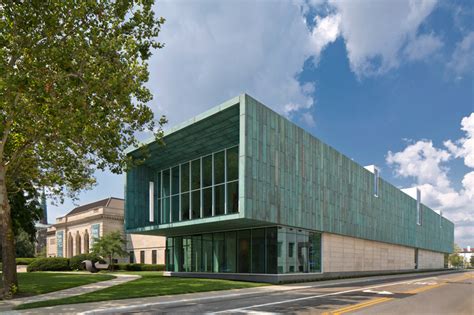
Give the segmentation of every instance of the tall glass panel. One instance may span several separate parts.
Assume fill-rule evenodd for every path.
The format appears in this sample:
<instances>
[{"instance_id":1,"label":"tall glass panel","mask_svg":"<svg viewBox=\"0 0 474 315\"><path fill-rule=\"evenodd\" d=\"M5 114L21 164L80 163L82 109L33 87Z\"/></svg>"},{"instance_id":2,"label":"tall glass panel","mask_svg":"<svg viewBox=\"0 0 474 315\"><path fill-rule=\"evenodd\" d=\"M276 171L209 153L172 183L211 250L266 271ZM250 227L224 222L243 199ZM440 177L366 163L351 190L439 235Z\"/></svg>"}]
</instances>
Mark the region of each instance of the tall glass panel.
<instances>
[{"instance_id":1,"label":"tall glass panel","mask_svg":"<svg viewBox=\"0 0 474 315\"><path fill-rule=\"evenodd\" d=\"M213 261L212 253L213 249L212 238L212 234L203 234L202 239L202 262L203 272L212 272L212 259Z\"/></svg>"},{"instance_id":2,"label":"tall glass panel","mask_svg":"<svg viewBox=\"0 0 474 315\"><path fill-rule=\"evenodd\" d=\"M183 237L183 271L187 272L191 272L192 270L192 238L189 236L185 237Z\"/></svg>"},{"instance_id":3,"label":"tall glass panel","mask_svg":"<svg viewBox=\"0 0 474 315\"><path fill-rule=\"evenodd\" d=\"M191 170L192 189L199 189L201 184L200 171L200 159L199 159L192 161Z\"/></svg>"},{"instance_id":4,"label":"tall glass panel","mask_svg":"<svg viewBox=\"0 0 474 315\"><path fill-rule=\"evenodd\" d=\"M163 189L163 196L165 197L170 195L170 170L168 169L164 170L163 169L162 175L163 173L163 181L162 185Z\"/></svg>"},{"instance_id":5,"label":"tall glass panel","mask_svg":"<svg viewBox=\"0 0 474 315\"><path fill-rule=\"evenodd\" d=\"M216 153L214 155L214 184L219 184L224 182L225 178L225 153L226 152L223 151Z\"/></svg>"},{"instance_id":6,"label":"tall glass panel","mask_svg":"<svg viewBox=\"0 0 474 315\"><path fill-rule=\"evenodd\" d=\"M189 189L189 163L183 163L185 164L181 164L181 192L187 192Z\"/></svg>"},{"instance_id":7,"label":"tall glass panel","mask_svg":"<svg viewBox=\"0 0 474 315\"><path fill-rule=\"evenodd\" d=\"M180 208L179 199L180 201L179 195L175 195L171 197L172 199L172 222L178 222L179 220L179 214Z\"/></svg>"},{"instance_id":8,"label":"tall glass panel","mask_svg":"<svg viewBox=\"0 0 474 315\"><path fill-rule=\"evenodd\" d=\"M196 235L198 236L192 236L192 247L191 268L193 272L201 272L202 270L202 248L201 235Z\"/></svg>"},{"instance_id":9,"label":"tall glass panel","mask_svg":"<svg viewBox=\"0 0 474 315\"><path fill-rule=\"evenodd\" d=\"M173 256L174 268L173 268L175 272L183 271L182 268L183 263L182 260L182 247L183 249L182 242L182 237L173 237Z\"/></svg>"},{"instance_id":10,"label":"tall glass panel","mask_svg":"<svg viewBox=\"0 0 474 315\"><path fill-rule=\"evenodd\" d=\"M277 245L278 263L278 273L286 273L288 268L287 265L287 239L286 228L282 227L278 227L278 241Z\"/></svg>"},{"instance_id":11,"label":"tall glass panel","mask_svg":"<svg viewBox=\"0 0 474 315\"><path fill-rule=\"evenodd\" d=\"M253 229L251 232L251 252L252 250L251 259L251 267L252 273L265 273L265 231L264 227L259 229Z\"/></svg>"},{"instance_id":12,"label":"tall glass panel","mask_svg":"<svg viewBox=\"0 0 474 315\"><path fill-rule=\"evenodd\" d=\"M277 241L278 243L277 236L277 227L269 227L271 228L266 228L266 273L272 274L276 274L277 272L278 261Z\"/></svg>"},{"instance_id":13,"label":"tall glass panel","mask_svg":"<svg viewBox=\"0 0 474 315\"><path fill-rule=\"evenodd\" d=\"M310 272L321 272L321 234L319 233L310 233L309 236L310 243L309 248L309 268Z\"/></svg>"},{"instance_id":14,"label":"tall glass panel","mask_svg":"<svg viewBox=\"0 0 474 315\"><path fill-rule=\"evenodd\" d=\"M251 271L250 266L250 230L243 230L237 232L237 241L238 249L237 247L238 259L238 273L248 273Z\"/></svg>"},{"instance_id":15,"label":"tall glass panel","mask_svg":"<svg viewBox=\"0 0 474 315\"><path fill-rule=\"evenodd\" d=\"M239 166L238 159L238 147L233 147L235 148L228 149L227 152L227 181L230 181L238 179L238 164Z\"/></svg>"},{"instance_id":16,"label":"tall glass panel","mask_svg":"<svg viewBox=\"0 0 474 315\"><path fill-rule=\"evenodd\" d=\"M287 259L287 264L288 268L285 272L293 273L297 271L296 248L296 234L294 229L290 228L288 229L287 230L287 248L288 252Z\"/></svg>"},{"instance_id":17,"label":"tall glass panel","mask_svg":"<svg viewBox=\"0 0 474 315\"><path fill-rule=\"evenodd\" d=\"M223 272L226 272L235 273L237 269L236 267L237 255L236 257L237 250L236 239L237 241L236 232L226 232L225 235L225 266Z\"/></svg>"},{"instance_id":18,"label":"tall glass panel","mask_svg":"<svg viewBox=\"0 0 474 315\"><path fill-rule=\"evenodd\" d=\"M212 187L207 188L203 189L203 216L206 217L211 217L212 215Z\"/></svg>"},{"instance_id":19,"label":"tall glass panel","mask_svg":"<svg viewBox=\"0 0 474 315\"><path fill-rule=\"evenodd\" d=\"M177 166L172 168L172 194L178 194L179 192L179 176L180 178L179 170L179 166Z\"/></svg>"},{"instance_id":20,"label":"tall glass panel","mask_svg":"<svg viewBox=\"0 0 474 315\"><path fill-rule=\"evenodd\" d=\"M213 272L225 272L225 254L224 249L225 251L224 240L224 233L214 233L213 236Z\"/></svg>"},{"instance_id":21,"label":"tall glass panel","mask_svg":"<svg viewBox=\"0 0 474 315\"><path fill-rule=\"evenodd\" d=\"M156 177L155 183L156 187L155 190L156 188L156 198L160 199L161 197L161 172L158 172L157 176Z\"/></svg>"},{"instance_id":22,"label":"tall glass panel","mask_svg":"<svg viewBox=\"0 0 474 315\"><path fill-rule=\"evenodd\" d=\"M169 237L166 240L165 260L166 270L169 271L174 271L174 267L173 260L174 256L173 249L173 238Z\"/></svg>"},{"instance_id":23,"label":"tall glass panel","mask_svg":"<svg viewBox=\"0 0 474 315\"><path fill-rule=\"evenodd\" d=\"M225 202L225 195L224 197L225 191L225 186L226 185L223 184L216 186L214 188L214 207L215 215L221 215L225 214L225 205L224 200Z\"/></svg>"},{"instance_id":24,"label":"tall glass panel","mask_svg":"<svg viewBox=\"0 0 474 315\"><path fill-rule=\"evenodd\" d=\"M203 187L207 187L212 185L212 155L208 155L208 156L202 158L202 169L203 167L202 173Z\"/></svg>"},{"instance_id":25,"label":"tall glass panel","mask_svg":"<svg viewBox=\"0 0 474 315\"><path fill-rule=\"evenodd\" d=\"M195 219L200 218L200 190L198 190L192 192L192 219Z\"/></svg>"},{"instance_id":26,"label":"tall glass panel","mask_svg":"<svg viewBox=\"0 0 474 315\"><path fill-rule=\"evenodd\" d=\"M238 182L234 182L230 183L227 183L227 213L229 214L238 212Z\"/></svg>"},{"instance_id":27,"label":"tall glass panel","mask_svg":"<svg viewBox=\"0 0 474 315\"><path fill-rule=\"evenodd\" d=\"M309 261L308 252L309 242L308 231L298 230L296 234L297 258L297 272L304 273L310 272L309 271Z\"/></svg>"},{"instance_id":28,"label":"tall glass panel","mask_svg":"<svg viewBox=\"0 0 474 315\"><path fill-rule=\"evenodd\" d=\"M186 192L181 194L181 210L182 220L189 220L190 200L190 193L188 192Z\"/></svg>"},{"instance_id":29,"label":"tall glass panel","mask_svg":"<svg viewBox=\"0 0 474 315\"><path fill-rule=\"evenodd\" d=\"M170 197L167 197L162 200L163 204L163 210L162 212L163 216L161 222L165 224L168 223L170 223Z\"/></svg>"}]
</instances>

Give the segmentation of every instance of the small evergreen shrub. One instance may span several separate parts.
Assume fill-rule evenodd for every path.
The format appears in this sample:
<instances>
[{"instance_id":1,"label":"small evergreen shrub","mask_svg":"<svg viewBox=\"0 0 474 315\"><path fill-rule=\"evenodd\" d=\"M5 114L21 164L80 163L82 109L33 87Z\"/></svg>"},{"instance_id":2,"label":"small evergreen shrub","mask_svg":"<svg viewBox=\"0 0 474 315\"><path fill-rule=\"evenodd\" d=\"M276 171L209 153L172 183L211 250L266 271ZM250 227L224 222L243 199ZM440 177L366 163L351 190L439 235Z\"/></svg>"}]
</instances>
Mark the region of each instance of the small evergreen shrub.
<instances>
[{"instance_id":1,"label":"small evergreen shrub","mask_svg":"<svg viewBox=\"0 0 474 315\"><path fill-rule=\"evenodd\" d=\"M38 258L16 258L16 264L19 265L28 265L32 262Z\"/></svg>"},{"instance_id":2,"label":"small evergreen shrub","mask_svg":"<svg viewBox=\"0 0 474 315\"><path fill-rule=\"evenodd\" d=\"M115 270L136 271L164 271L165 269L165 265L159 264L141 264L137 263L129 264L125 263L121 263L119 264L115 264Z\"/></svg>"},{"instance_id":3,"label":"small evergreen shrub","mask_svg":"<svg viewBox=\"0 0 474 315\"><path fill-rule=\"evenodd\" d=\"M48 258L39 258L35 260L28 265L27 270L28 272L39 271L70 271L71 269L69 265L69 259L60 257L52 257Z\"/></svg>"}]
</instances>

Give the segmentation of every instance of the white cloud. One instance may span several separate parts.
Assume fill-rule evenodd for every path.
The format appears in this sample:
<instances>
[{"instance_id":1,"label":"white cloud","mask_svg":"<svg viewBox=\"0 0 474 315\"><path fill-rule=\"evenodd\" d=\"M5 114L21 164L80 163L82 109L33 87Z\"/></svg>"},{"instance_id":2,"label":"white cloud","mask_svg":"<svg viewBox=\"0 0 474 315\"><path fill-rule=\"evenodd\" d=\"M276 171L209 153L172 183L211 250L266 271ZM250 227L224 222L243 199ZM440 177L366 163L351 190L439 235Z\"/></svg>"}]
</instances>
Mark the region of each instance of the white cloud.
<instances>
[{"instance_id":1,"label":"white cloud","mask_svg":"<svg viewBox=\"0 0 474 315\"><path fill-rule=\"evenodd\" d=\"M474 112L468 116L463 118L461 122L461 129L466 133L466 137L462 138L458 140L454 143L450 140L445 141L444 144L450 151L455 157L464 159L464 164L469 167L474 168Z\"/></svg>"},{"instance_id":2,"label":"white cloud","mask_svg":"<svg viewBox=\"0 0 474 315\"><path fill-rule=\"evenodd\" d=\"M413 61L422 60L429 56L438 51L442 48L443 44L442 40L437 36L433 34L426 34L418 36L414 39L405 47L404 52L408 59Z\"/></svg>"},{"instance_id":3,"label":"white cloud","mask_svg":"<svg viewBox=\"0 0 474 315\"><path fill-rule=\"evenodd\" d=\"M400 50L409 42L414 39L420 25L433 10L436 4L436 0L416 1L410 0L396 1L388 0L366 1L355 1L329 0L330 4L334 6L341 17L341 31L345 41L351 68L358 76L362 76L382 74L398 66L400 62Z\"/></svg>"},{"instance_id":4,"label":"white cloud","mask_svg":"<svg viewBox=\"0 0 474 315\"><path fill-rule=\"evenodd\" d=\"M298 5L288 2L231 2L176 2L165 1L157 3L155 12L167 19L160 34L160 41L165 42L165 48L156 52L150 63L151 77L150 85L155 97L152 105L157 113L165 113L170 120L170 125L184 120L245 91L277 111L300 121L302 114L311 115L315 101L313 97L315 89L314 83L301 84L296 77L302 70L305 60L311 56L318 58L325 46L336 39L338 32L338 16L319 17L313 31L309 29Z\"/></svg>"},{"instance_id":5,"label":"white cloud","mask_svg":"<svg viewBox=\"0 0 474 315\"><path fill-rule=\"evenodd\" d=\"M455 240L462 245L468 245L474 243L474 171L470 171L463 176L461 189L455 189L448 178L448 168L445 164L453 158L464 158L464 162L467 167L474 168L471 158L473 157L473 146L472 141L474 133L474 113L469 116L463 118L461 122L461 129L465 132L466 136L454 142L449 140L444 143L448 150L434 147L432 142L425 140L410 144L402 151L394 153L389 151L386 160L388 164L393 167L396 176L415 179L413 184L418 186L422 193L422 202L433 209L442 210L446 217L455 223Z\"/></svg>"},{"instance_id":6,"label":"white cloud","mask_svg":"<svg viewBox=\"0 0 474 315\"><path fill-rule=\"evenodd\" d=\"M450 61L448 64L448 68L456 74L460 78L467 73L472 73L474 70L474 32L470 32L457 44Z\"/></svg>"}]
</instances>

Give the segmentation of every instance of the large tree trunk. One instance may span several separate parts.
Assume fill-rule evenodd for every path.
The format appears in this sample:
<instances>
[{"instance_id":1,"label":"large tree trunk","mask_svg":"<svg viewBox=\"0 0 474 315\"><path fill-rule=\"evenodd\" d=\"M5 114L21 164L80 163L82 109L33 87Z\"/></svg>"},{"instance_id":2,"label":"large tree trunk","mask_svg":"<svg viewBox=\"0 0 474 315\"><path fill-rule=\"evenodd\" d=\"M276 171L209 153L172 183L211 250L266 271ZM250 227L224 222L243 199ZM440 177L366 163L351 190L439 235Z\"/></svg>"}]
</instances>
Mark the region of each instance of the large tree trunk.
<instances>
[{"instance_id":1,"label":"large tree trunk","mask_svg":"<svg viewBox=\"0 0 474 315\"><path fill-rule=\"evenodd\" d=\"M18 288L15 255L14 236L12 226L12 222L6 186L6 171L4 166L0 164L0 214L1 226L0 235L2 247L2 258L3 296L5 298L11 298Z\"/></svg>"}]
</instances>

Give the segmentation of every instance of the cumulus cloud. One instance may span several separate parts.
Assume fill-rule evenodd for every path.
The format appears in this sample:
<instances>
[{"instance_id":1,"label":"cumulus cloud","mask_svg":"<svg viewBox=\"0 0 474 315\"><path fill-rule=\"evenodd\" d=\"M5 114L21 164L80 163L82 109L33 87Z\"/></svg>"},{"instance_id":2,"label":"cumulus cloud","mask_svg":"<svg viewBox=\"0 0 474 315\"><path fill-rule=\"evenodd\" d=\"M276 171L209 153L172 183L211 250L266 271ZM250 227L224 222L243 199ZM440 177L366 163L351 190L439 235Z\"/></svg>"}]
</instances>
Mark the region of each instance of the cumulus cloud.
<instances>
[{"instance_id":1,"label":"cumulus cloud","mask_svg":"<svg viewBox=\"0 0 474 315\"><path fill-rule=\"evenodd\" d=\"M446 217L455 223L455 240L462 245L473 244L474 218L474 171L467 172L461 181L462 187L455 190L448 177L449 168L445 165L453 158L463 158L466 166L474 169L473 156L473 145L472 141L474 133L474 112L461 120L461 129L467 135L456 141L447 140L443 143L447 149L436 148L431 141L423 140L407 145L404 150L394 153L389 151L386 158L387 164L393 168L396 176L414 179L414 184L422 191L422 202L432 208L438 210L442 210Z\"/></svg>"},{"instance_id":2,"label":"cumulus cloud","mask_svg":"<svg viewBox=\"0 0 474 315\"><path fill-rule=\"evenodd\" d=\"M414 61L422 60L438 51L442 48L443 44L442 40L437 36L433 34L425 34L417 37L407 44L404 50L404 54L406 55L409 60Z\"/></svg>"},{"instance_id":3,"label":"cumulus cloud","mask_svg":"<svg viewBox=\"0 0 474 315\"><path fill-rule=\"evenodd\" d=\"M302 71L305 60L313 56L317 58L325 47L338 37L339 16L318 17L313 29L307 25L301 11L301 7L292 2L249 2L245 1L199 2L178 2L164 1L157 4L155 11L167 20L160 34L160 40L165 43L165 48L157 52L153 57L150 64L151 74L150 86L155 96L153 106L156 112L167 114L171 124L182 121L243 92L247 92L280 113L302 122L314 122L313 113L315 85L311 83L300 83L296 76ZM315 5L312 1L306 5Z\"/></svg>"},{"instance_id":4,"label":"cumulus cloud","mask_svg":"<svg viewBox=\"0 0 474 315\"><path fill-rule=\"evenodd\" d=\"M335 7L340 16L340 28L345 41L351 68L358 76L362 76L382 74L399 66L401 57L400 53L403 47L412 41L416 41L410 45L430 44L432 50L437 45L433 42L427 44L427 38L420 37L425 41L420 43L416 36L419 27L434 9L436 4L436 0L416 1L407 0L399 1L386 0L370 1L355 1L329 0L330 4Z\"/></svg>"},{"instance_id":5,"label":"cumulus cloud","mask_svg":"<svg viewBox=\"0 0 474 315\"><path fill-rule=\"evenodd\" d=\"M464 74L471 73L474 69L474 32L470 32L457 44L452 56L448 64L448 68L456 74L460 79Z\"/></svg>"}]
</instances>

